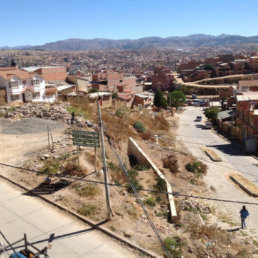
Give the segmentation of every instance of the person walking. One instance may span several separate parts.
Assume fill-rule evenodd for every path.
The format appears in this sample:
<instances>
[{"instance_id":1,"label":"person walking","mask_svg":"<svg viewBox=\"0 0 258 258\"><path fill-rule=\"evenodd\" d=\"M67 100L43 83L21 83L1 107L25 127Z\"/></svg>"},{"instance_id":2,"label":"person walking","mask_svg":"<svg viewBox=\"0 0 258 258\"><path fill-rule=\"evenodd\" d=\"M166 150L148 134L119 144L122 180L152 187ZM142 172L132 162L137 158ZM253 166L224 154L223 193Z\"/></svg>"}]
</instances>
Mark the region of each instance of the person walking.
<instances>
[{"instance_id":1,"label":"person walking","mask_svg":"<svg viewBox=\"0 0 258 258\"><path fill-rule=\"evenodd\" d=\"M240 211L241 222L241 226L242 230L244 228L246 228L246 224L245 221L246 219L249 215L249 213L245 206L244 205Z\"/></svg>"}]
</instances>

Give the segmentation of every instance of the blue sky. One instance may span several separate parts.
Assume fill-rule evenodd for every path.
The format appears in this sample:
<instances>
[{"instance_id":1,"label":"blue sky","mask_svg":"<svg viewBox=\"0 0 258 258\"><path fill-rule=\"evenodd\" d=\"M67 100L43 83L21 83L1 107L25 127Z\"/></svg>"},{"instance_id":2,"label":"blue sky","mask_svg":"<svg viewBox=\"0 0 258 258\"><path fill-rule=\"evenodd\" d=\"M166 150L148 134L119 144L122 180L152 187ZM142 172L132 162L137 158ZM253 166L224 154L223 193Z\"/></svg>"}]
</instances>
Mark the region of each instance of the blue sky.
<instances>
[{"instance_id":1,"label":"blue sky","mask_svg":"<svg viewBox=\"0 0 258 258\"><path fill-rule=\"evenodd\" d=\"M238 34L246 36L253 35L258 35L258 0L93 0L11 0L0 0L0 46L35 45L71 38L82 38L86 39L99 38L122 39L128 38L133 39L151 36L169 37L170 36L181 36L200 33L218 35L223 33L228 34Z\"/></svg>"}]
</instances>

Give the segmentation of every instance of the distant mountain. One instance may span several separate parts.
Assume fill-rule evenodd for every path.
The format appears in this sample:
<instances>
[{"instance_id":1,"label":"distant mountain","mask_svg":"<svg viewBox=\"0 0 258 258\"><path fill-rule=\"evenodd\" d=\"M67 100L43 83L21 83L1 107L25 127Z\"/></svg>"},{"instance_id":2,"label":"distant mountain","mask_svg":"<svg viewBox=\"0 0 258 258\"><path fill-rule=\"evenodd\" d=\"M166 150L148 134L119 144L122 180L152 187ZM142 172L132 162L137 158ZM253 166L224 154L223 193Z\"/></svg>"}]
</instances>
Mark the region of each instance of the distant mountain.
<instances>
[{"instance_id":1,"label":"distant mountain","mask_svg":"<svg viewBox=\"0 0 258 258\"><path fill-rule=\"evenodd\" d=\"M247 37L236 35L230 35L222 34L218 36L207 35L203 34L194 34L189 36L179 37L170 37L166 38L154 37L147 37L134 40L126 39L120 40L104 39L100 38L92 39L79 39L73 38L65 40L62 40L37 46L21 46L12 48L6 47L0 48L1 49L18 49L35 50L58 51L80 51L87 50L110 49L132 49L155 48L172 48L195 47L231 47L237 45L258 44L258 36Z\"/></svg>"}]
</instances>

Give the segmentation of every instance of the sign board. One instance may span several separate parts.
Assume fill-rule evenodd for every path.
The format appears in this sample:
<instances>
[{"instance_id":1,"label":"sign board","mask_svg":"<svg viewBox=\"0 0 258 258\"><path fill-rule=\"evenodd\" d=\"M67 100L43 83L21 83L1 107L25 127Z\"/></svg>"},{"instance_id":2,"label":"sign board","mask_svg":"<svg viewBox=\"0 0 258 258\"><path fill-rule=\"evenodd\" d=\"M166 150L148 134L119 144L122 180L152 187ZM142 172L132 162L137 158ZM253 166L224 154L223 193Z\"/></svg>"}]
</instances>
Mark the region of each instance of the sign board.
<instances>
[{"instance_id":1,"label":"sign board","mask_svg":"<svg viewBox=\"0 0 258 258\"><path fill-rule=\"evenodd\" d=\"M100 147L99 134L98 132L91 132L79 130L73 130L72 133L73 145L75 145L87 147Z\"/></svg>"}]
</instances>

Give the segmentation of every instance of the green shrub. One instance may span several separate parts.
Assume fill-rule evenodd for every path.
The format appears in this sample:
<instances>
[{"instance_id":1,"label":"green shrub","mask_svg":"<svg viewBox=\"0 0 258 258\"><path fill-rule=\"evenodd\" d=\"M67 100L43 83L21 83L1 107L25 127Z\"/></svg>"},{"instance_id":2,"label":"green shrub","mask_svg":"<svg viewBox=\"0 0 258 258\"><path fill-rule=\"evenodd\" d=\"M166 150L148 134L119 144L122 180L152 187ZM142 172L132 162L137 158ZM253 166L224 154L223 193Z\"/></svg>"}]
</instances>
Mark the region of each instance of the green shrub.
<instances>
[{"instance_id":1,"label":"green shrub","mask_svg":"<svg viewBox=\"0 0 258 258\"><path fill-rule=\"evenodd\" d=\"M143 186L142 188L142 185L140 185L137 179L133 179L135 180L132 180L133 185L134 185L137 192L141 190L142 190ZM131 184L127 184L127 191L130 193L134 193L133 188L132 190Z\"/></svg>"},{"instance_id":2,"label":"green shrub","mask_svg":"<svg viewBox=\"0 0 258 258\"><path fill-rule=\"evenodd\" d=\"M118 108L115 113L115 116L122 118L125 118L128 112L128 108L126 107L120 107L122 108Z\"/></svg>"},{"instance_id":3,"label":"green shrub","mask_svg":"<svg viewBox=\"0 0 258 258\"><path fill-rule=\"evenodd\" d=\"M147 167L143 164L137 164L133 166L133 169L138 171L142 171L147 169Z\"/></svg>"},{"instance_id":4,"label":"green shrub","mask_svg":"<svg viewBox=\"0 0 258 258\"><path fill-rule=\"evenodd\" d=\"M154 207L155 205L156 199L153 197L149 197L144 200L144 204L149 205L147 206Z\"/></svg>"},{"instance_id":5,"label":"green shrub","mask_svg":"<svg viewBox=\"0 0 258 258\"><path fill-rule=\"evenodd\" d=\"M193 161L185 165L185 167L188 171L198 175L206 173L207 167L206 165L198 161Z\"/></svg>"},{"instance_id":6,"label":"green shrub","mask_svg":"<svg viewBox=\"0 0 258 258\"><path fill-rule=\"evenodd\" d=\"M82 188L77 190L80 196L85 196L83 197L88 196L92 197L95 196L97 194L98 190L97 186L93 185L88 185Z\"/></svg>"},{"instance_id":7,"label":"green shrub","mask_svg":"<svg viewBox=\"0 0 258 258\"><path fill-rule=\"evenodd\" d=\"M99 208L95 205L91 204L84 204L76 211L80 214L86 216L90 216L95 215L99 212Z\"/></svg>"},{"instance_id":8,"label":"green shrub","mask_svg":"<svg viewBox=\"0 0 258 258\"><path fill-rule=\"evenodd\" d=\"M41 169L42 172L45 173L52 175L56 174L59 170L60 166L60 162L58 160L54 159L51 159L49 160L45 163Z\"/></svg>"},{"instance_id":9,"label":"green shrub","mask_svg":"<svg viewBox=\"0 0 258 258\"><path fill-rule=\"evenodd\" d=\"M15 107L11 107L7 109L7 112L13 112L17 109Z\"/></svg>"},{"instance_id":10,"label":"green shrub","mask_svg":"<svg viewBox=\"0 0 258 258\"><path fill-rule=\"evenodd\" d=\"M181 240L178 236L174 236L172 237L166 237L168 238L164 239L164 243L166 246L169 252L173 258L181 258L182 254L182 247L187 244Z\"/></svg>"},{"instance_id":11,"label":"green shrub","mask_svg":"<svg viewBox=\"0 0 258 258\"><path fill-rule=\"evenodd\" d=\"M135 129L139 132L144 132L145 130L145 128L143 124L141 123L143 122L137 121L136 121L133 126L134 126Z\"/></svg>"},{"instance_id":12,"label":"green shrub","mask_svg":"<svg viewBox=\"0 0 258 258\"><path fill-rule=\"evenodd\" d=\"M155 186L155 188L157 191L166 192L167 190L167 184L165 180L159 177L159 178L156 179L156 183L157 182Z\"/></svg>"},{"instance_id":13,"label":"green shrub","mask_svg":"<svg viewBox=\"0 0 258 258\"><path fill-rule=\"evenodd\" d=\"M138 172L134 169L130 169L129 171L128 169L128 173L129 177L133 180L136 179L137 175L138 177Z\"/></svg>"}]
</instances>

